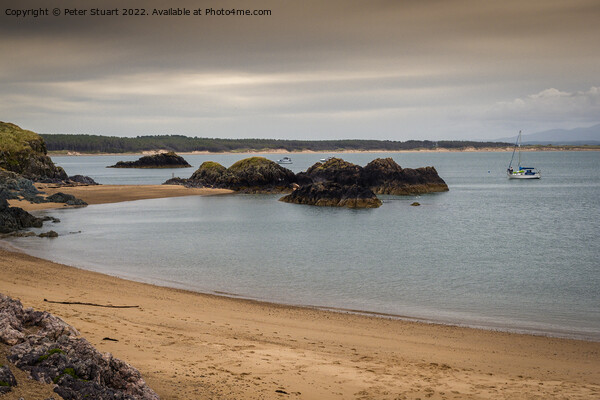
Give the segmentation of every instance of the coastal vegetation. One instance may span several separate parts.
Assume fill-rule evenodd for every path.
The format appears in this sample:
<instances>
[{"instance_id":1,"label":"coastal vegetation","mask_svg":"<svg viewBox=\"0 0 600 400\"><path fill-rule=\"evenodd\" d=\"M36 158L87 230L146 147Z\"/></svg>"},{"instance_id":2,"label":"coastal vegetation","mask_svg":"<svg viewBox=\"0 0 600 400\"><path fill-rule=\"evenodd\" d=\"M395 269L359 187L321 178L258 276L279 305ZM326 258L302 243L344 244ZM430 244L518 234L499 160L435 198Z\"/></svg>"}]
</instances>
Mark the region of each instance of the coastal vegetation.
<instances>
[{"instance_id":1,"label":"coastal vegetation","mask_svg":"<svg viewBox=\"0 0 600 400\"><path fill-rule=\"evenodd\" d=\"M342 151L391 151L414 150L431 150L440 149L457 150L469 148L479 149L488 148L506 148L513 144L498 142L410 140L406 141L376 140L295 140L263 139L228 139L191 137L180 135L157 135L130 137L123 137L77 134L43 134L48 151L57 152L106 153L136 153L146 151L152 151L165 150L179 152L244 152L253 151L258 152L279 150L292 152L305 151L323 152Z\"/></svg>"},{"instance_id":2,"label":"coastal vegetation","mask_svg":"<svg viewBox=\"0 0 600 400\"><path fill-rule=\"evenodd\" d=\"M61 167L57 167L47 155L46 145L42 137L32 131L24 130L14 124L0 121L0 168L20 174L25 177L39 180L48 179L67 179L67 175Z\"/></svg>"}]
</instances>

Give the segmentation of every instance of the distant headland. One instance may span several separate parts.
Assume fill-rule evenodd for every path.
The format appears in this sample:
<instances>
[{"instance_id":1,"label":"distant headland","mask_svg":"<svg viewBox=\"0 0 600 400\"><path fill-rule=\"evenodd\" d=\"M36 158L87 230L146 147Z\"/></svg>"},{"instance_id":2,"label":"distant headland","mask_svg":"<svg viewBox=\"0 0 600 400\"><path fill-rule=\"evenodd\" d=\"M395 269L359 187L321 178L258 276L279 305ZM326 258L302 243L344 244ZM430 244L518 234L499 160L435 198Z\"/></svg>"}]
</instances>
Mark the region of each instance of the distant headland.
<instances>
[{"instance_id":1,"label":"distant headland","mask_svg":"<svg viewBox=\"0 0 600 400\"><path fill-rule=\"evenodd\" d=\"M104 154L152 154L170 151L181 153L258 153L313 152L388 152L421 151L512 151L514 143L504 142L452 140L433 141L429 140L410 140L406 141L350 139L346 140L291 140L269 139L229 139L190 137L181 135L161 135L130 137L123 137L77 134L41 134L46 144L48 152L55 155ZM600 150L600 146L588 145L533 145L524 147L523 150Z\"/></svg>"}]
</instances>

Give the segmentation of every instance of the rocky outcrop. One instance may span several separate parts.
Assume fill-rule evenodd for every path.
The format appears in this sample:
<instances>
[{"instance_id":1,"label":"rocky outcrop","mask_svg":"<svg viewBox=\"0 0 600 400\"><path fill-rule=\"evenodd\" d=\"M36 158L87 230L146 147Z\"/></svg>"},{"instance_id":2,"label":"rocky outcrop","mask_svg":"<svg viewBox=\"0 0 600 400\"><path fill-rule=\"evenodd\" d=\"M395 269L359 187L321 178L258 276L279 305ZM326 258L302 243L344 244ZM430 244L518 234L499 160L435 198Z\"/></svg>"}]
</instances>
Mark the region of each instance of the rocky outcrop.
<instances>
[{"instance_id":1,"label":"rocky outcrop","mask_svg":"<svg viewBox=\"0 0 600 400\"><path fill-rule=\"evenodd\" d=\"M30 308L24 309L20 302L0 293L0 343L9 346L7 359L17 367L27 372L33 379L47 383L56 385L54 391L67 400L88 399L106 400L110 399L129 400L159 400L158 395L148 387L137 370L125 362L115 358L109 353L100 353L86 340L78 336L77 330L58 318L46 312L35 311Z\"/></svg>"},{"instance_id":2,"label":"rocky outcrop","mask_svg":"<svg viewBox=\"0 0 600 400\"><path fill-rule=\"evenodd\" d=\"M20 208L16 207L10 207L8 201L4 198L0 198L0 233L8 233L31 227L42 227L43 220L34 216Z\"/></svg>"},{"instance_id":3,"label":"rocky outcrop","mask_svg":"<svg viewBox=\"0 0 600 400\"><path fill-rule=\"evenodd\" d=\"M17 199L26 200L33 203L55 202L62 203L73 206L81 206L88 205L83 200L79 199L72 195L65 194L60 192L50 196L44 197L44 193L40 191L34 186L32 181L12 172L0 168L0 233L5 234L32 227L41 227L44 220L36 217L18 207L10 207L8 200L13 199Z\"/></svg>"},{"instance_id":4,"label":"rocky outcrop","mask_svg":"<svg viewBox=\"0 0 600 400\"><path fill-rule=\"evenodd\" d=\"M191 166L185 159L173 152L168 152L166 153L161 153L142 157L135 161L120 161L113 165L107 168L187 168Z\"/></svg>"},{"instance_id":5,"label":"rocky outcrop","mask_svg":"<svg viewBox=\"0 0 600 400\"><path fill-rule=\"evenodd\" d=\"M297 174L300 185L315 182L334 182L343 185L362 185L361 180L361 174L362 168L359 166L338 158L332 158L323 163L319 162L310 167L306 172Z\"/></svg>"},{"instance_id":6,"label":"rocky outcrop","mask_svg":"<svg viewBox=\"0 0 600 400\"><path fill-rule=\"evenodd\" d=\"M50 195L45 198L45 202L49 202L64 203L71 206L84 206L88 204L86 202L72 195L63 193L58 191L57 193Z\"/></svg>"},{"instance_id":7,"label":"rocky outcrop","mask_svg":"<svg viewBox=\"0 0 600 400\"><path fill-rule=\"evenodd\" d=\"M183 180L179 178L170 180L165 183L174 184L182 184L189 187L198 187L223 188L245 193L284 193L292 191L292 184L296 182L296 177L294 173L274 162L263 157L251 157L236 162L231 167L227 168L218 163L210 161L202 164L189 179Z\"/></svg>"},{"instance_id":8,"label":"rocky outcrop","mask_svg":"<svg viewBox=\"0 0 600 400\"><path fill-rule=\"evenodd\" d=\"M409 195L448 191L448 186L438 174L434 167L427 167L414 169L406 168L402 168L391 158L375 159L362 169L361 174L361 179L364 185L369 187L377 194L402 195Z\"/></svg>"},{"instance_id":9,"label":"rocky outcrop","mask_svg":"<svg viewBox=\"0 0 600 400\"><path fill-rule=\"evenodd\" d=\"M76 175L68 177L67 183L69 184L78 185L99 185L95 180L88 176L79 175Z\"/></svg>"},{"instance_id":10,"label":"rocky outcrop","mask_svg":"<svg viewBox=\"0 0 600 400\"><path fill-rule=\"evenodd\" d=\"M0 121L0 167L19 174L26 178L36 181L47 179L54 180L64 180L68 178L64 170L60 167L55 166L51 159L47 155L45 143L39 135L33 132L22 129L16 125Z\"/></svg>"},{"instance_id":11,"label":"rocky outcrop","mask_svg":"<svg viewBox=\"0 0 600 400\"><path fill-rule=\"evenodd\" d=\"M344 185L334 182L318 182L302 186L292 192L292 193L281 198L280 201L290 203L323 206L345 207L352 208L375 208L381 206L382 203L370 189L356 184L350 185Z\"/></svg>"},{"instance_id":12,"label":"rocky outcrop","mask_svg":"<svg viewBox=\"0 0 600 400\"><path fill-rule=\"evenodd\" d=\"M306 172L299 173L297 177L300 187L291 194L280 199L285 202L304 204L328 206L340 206L356 208L367 208L378 207L382 204L375 194L405 195L447 191L448 187L433 167L429 167L414 169L402 169L392 158L376 159L363 168L338 158L332 158L323 163L319 162L310 167Z\"/></svg>"}]
</instances>

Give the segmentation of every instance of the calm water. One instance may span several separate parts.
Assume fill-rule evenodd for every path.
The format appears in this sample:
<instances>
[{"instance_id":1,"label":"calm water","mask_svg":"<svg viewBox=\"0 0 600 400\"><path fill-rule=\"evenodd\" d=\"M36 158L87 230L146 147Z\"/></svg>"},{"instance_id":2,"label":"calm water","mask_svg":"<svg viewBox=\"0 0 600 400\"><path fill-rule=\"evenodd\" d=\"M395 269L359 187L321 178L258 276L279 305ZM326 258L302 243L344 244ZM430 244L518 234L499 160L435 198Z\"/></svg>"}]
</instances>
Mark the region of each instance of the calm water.
<instances>
[{"instance_id":1,"label":"calm water","mask_svg":"<svg viewBox=\"0 0 600 400\"><path fill-rule=\"evenodd\" d=\"M62 223L45 225L62 235L56 239L20 238L13 243L38 256L73 265L148 282L206 292L217 292L277 302L379 312L419 319L489 328L600 340L600 152L545 152L524 154L527 163L542 169L543 178L538 181L509 181L504 174L511 153L452 153L346 154L342 158L362 165L379 156L391 156L403 167L434 165L450 187L449 193L403 197L385 197L380 209L358 210L313 207L280 203L274 195L234 195L214 197L189 197L138 201L46 212L61 219ZM227 167L244 155L184 156L195 168L172 170L127 170L103 168L118 161L137 157L110 156L53 157L68 173L89 175L101 183L138 184L161 183L172 175L187 177L205 160L216 160ZM328 154L292 154L294 171L303 170ZM409 206L415 199L421 203L420 207ZM281 155L267 155L274 160Z\"/></svg>"}]
</instances>

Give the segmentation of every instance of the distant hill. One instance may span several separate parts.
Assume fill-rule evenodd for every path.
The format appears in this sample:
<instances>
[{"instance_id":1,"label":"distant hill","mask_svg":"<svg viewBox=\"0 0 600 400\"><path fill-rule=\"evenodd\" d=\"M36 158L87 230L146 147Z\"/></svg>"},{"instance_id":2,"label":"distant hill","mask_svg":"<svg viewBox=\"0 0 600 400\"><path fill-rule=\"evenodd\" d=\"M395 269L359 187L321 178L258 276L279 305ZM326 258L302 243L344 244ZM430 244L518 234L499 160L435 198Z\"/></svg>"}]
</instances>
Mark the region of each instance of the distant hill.
<instances>
[{"instance_id":1,"label":"distant hill","mask_svg":"<svg viewBox=\"0 0 600 400\"><path fill-rule=\"evenodd\" d=\"M570 129L556 129L543 131L530 134L522 134L522 144L538 144L545 145L549 144L556 145L600 145L600 124L595 125L590 127ZM514 142L516 139L516 135L513 137L497 139L497 141L508 142Z\"/></svg>"}]
</instances>

